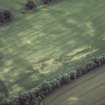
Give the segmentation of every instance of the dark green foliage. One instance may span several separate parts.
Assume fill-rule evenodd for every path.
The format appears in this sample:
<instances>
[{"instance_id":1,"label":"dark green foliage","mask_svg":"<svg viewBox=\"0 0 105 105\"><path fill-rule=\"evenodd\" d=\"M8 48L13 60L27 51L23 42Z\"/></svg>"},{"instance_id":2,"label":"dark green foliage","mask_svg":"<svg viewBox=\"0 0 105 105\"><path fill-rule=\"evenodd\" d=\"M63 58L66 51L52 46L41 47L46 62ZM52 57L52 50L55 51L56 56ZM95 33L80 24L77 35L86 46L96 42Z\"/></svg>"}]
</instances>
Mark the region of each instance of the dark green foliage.
<instances>
[{"instance_id":1,"label":"dark green foliage","mask_svg":"<svg viewBox=\"0 0 105 105\"><path fill-rule=\"evenodd\" d=\"M37 6L34 1L28 1L25 5L26 10L32 10L37 8Z\"/></svg>"},{"instance_id":2,"label":"dark green foliage","mask_svg":"<svg viewBox=\"0 0 105 105\"><path fill-rule=\"evenodd\" d=\"M36 97L35 97L33 93L29 92L25 94L20 96L19 97L18 99L19 105L39 105L35 103L38 103L38 101Z\"/></svg>"},{"instance_id":3,"label":"dark green foliage","mask_svg":"<svg viewBox=\"0 0 105 105\"><path fill-rule=\"evenodd\" d=\"M4 12L4 19L6 22L11 21L12 17L12 15L10 11L6 10Z\"/></svg>"},{"instance_id":4,"label":"dark green foliage","mask_svg":"<svg viewBox=\"0 0 105 105\"><path fill-rule=\"evenodd\" d=\"M96 68L96 64L93 62L89 62L86 66L87 72L88 72Z\"/></svg>"},{"instance_id":5,"label":"dark green foliage","mask_svg":"<svg viewBox=\"0 0 105 105\"><path fill-rule=\"evenodd\" d=\"M1 10L0 13L0 24L4 24L9 22L12 21L13 17L12 13L8 10Z\"/></svg>"},{"instance_id":6,"label":"dark green foliage","mask_svg":"<svg viewBox=\"0 0 105 105\"><path fill-rule=\"evenodd\" d=\"M82 75L82 73L81 68L78 68L76 71L76 73L77 77L83 76Z\"/></svg>"},{"instance_id":7,"label":"dark green foliage","mask_svg":"<svg viewBox=\"0 0 105 105\"><path fill-rule=\"evenodd\" d=\"M82 72L82 74L86 74L88 71L87 66L83 66L85 67L80 67Z\"/></svg>"},{"instance_id":8,"label":"dark green foliage","mask_svg":"<svg viewBox=\"0 0 105 105\"><path fill-rule=\"evenodd\" d=\"M94 60L95 63L99 66L105 63L105 56L101 56L95 59Z\"/></svg>"},{"instance_id":9,"label":"dark green foliage","mask_svg":"<svg viewBox=\"0 0 105 105\"><path fill-rule=\"evenodd\" d=\"M77 72L71 72L70 74L70 78L71 80L75 80L77 78L76 73Z\"/></svg>"},{"instance_id":10,"label":"dark green foliage","mask_svg":"<svg viewBox=\"0 0 105 105\"><path fill-rule=\"evenodd\" d=\"M55 79L51 81L50 82L52 90L59 88L61 85L59 81L59 79Z\"/></svg>"},{"instance_id":11,"label":"dark green foliage","mask_svg":"<svg viewBox=\"0 0 105 105\"><path fill-rule=\"evenodd\" d=\"M63 85L69 83L71 79L71 77L69 73L67 75L67 73L63 75L62 75L60 80L60 84Z\"/></svg>"}]
</instances>

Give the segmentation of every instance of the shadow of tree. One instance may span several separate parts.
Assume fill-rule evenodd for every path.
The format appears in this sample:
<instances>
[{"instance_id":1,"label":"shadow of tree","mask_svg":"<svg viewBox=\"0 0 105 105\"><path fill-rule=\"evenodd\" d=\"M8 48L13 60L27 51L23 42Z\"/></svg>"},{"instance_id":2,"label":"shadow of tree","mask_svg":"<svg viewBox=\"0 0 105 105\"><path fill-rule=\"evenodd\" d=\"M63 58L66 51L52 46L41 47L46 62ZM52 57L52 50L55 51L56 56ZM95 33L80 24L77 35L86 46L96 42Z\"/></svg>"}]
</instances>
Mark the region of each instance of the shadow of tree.
<instances>
[{"instance_id":1,"label":"shadow of tree","mask_svg":"<svg viewBox=\"0 0 105 105\"><path fill-rule=\"evenodd\" d=\"M0 80L0 101L2 101L9 97L9 92L7 87L4 81L2 80Z\"/></svg>"}]
</instances>

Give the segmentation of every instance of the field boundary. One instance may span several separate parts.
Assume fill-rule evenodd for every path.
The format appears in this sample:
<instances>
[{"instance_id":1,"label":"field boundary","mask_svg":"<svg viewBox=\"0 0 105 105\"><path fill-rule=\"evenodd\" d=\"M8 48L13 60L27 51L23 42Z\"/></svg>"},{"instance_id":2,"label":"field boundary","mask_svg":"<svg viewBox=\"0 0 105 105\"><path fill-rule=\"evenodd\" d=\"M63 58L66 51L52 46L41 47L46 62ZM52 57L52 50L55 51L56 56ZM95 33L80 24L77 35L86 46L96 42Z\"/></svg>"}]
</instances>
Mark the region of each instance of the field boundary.
<instances>
[{"instance_id":1,"label":"field boundary","mask_svg":"<svg viewBox=\"0 0 105 105\"><path fill-rule=\"evenodd\" d=\"M13 98L14 99L7 100L6 102L0 103L0 105L40 105L40 104L42 101L44 99L53 92L58 89L67 84L69 84L73 82L75 80L88 73L91 71L95 70L95 69L100 67L104 65L105 63L105 55L101 55L103 56L96 57L92 59L90 59L90 61L86 64L77 68L75 71L70 71L72 72L65 73L57 78L50 81L44 81L41 85L36 88L29 91L18 96Z\"/></svg>"}]
</instances>

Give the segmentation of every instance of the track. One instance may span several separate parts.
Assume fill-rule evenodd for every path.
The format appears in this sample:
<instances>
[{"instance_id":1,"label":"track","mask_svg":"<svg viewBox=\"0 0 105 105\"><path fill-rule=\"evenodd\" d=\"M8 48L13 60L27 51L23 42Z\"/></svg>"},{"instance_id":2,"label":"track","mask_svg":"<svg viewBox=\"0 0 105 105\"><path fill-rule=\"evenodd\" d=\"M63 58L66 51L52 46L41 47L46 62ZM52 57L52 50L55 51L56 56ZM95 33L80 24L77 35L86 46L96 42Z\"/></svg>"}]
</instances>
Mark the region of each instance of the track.
<instances>
[{"instance_id":1,"label":"track","mask_svg":"<svg viewBox=\"0 0 105 105\"><path fill-rule=\"evenodd\" d=\"M102 67L97 70L93 71L77 80L76 80L72 83L67 86L65 86L62 88L58 90L52 94L43 101L42 105L105 105L105 66Z\"/></svg>"}]
</instances>

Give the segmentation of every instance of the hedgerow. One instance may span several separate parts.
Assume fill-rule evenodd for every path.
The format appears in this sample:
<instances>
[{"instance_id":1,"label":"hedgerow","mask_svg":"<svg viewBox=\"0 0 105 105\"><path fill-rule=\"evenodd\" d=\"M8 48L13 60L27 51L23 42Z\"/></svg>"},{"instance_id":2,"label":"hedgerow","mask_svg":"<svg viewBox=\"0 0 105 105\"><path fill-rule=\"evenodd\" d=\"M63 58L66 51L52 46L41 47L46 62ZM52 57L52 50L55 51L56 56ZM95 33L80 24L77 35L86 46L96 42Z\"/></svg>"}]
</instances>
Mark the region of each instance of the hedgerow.
<instances>
[{"instance_id":1,"label":"hedgerow","mask_svg":"<svg viewBox=\"0 0 105 105\"><path fill-rule=\"evenodd\" d=\"M65 73L57 77L50 81L47 80L45 81L39 86L37 88L25 93L21 95L16 98L13 99L15 100L8 102L10 101L0 104L1 105L40 105L40 103L44 98L50 94L55 90L61 87L66 84L70 83L71 81L75 80L85 74L93 70L94 70L99 67L103 65L104 63L105 65L105 55L102 55L102 56L94 58L95 59L92 59L86 64L77 68L77 69L71 72Z\"/></svg>"}]
</instances>

